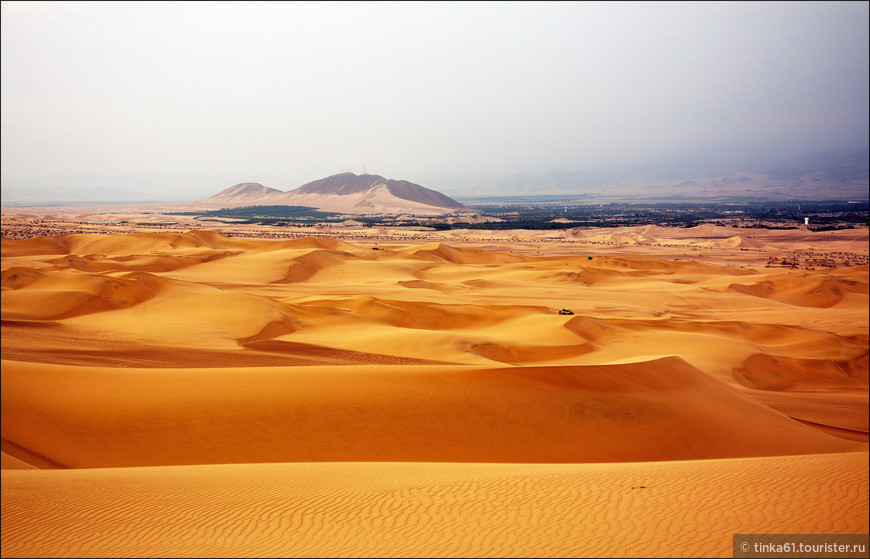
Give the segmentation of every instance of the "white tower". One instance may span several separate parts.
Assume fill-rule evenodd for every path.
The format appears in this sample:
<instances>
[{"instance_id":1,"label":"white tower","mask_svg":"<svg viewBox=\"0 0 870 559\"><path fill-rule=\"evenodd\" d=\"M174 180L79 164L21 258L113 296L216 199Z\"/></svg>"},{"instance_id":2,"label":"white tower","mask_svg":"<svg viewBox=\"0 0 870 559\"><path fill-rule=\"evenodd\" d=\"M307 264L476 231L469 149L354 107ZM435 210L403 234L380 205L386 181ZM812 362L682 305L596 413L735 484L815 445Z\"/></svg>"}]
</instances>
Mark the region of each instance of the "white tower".
<instances>
[{"instance_id":1,"label":"white tower","mask_svg":"<svg viewBox=\"0 0 870 559\"><path fill-rule=\"evenodd\" d=\"M809 218L807 217L804 218L805 222L805 226L808 226L809 222Z\"/></svg>"}]
</instances>

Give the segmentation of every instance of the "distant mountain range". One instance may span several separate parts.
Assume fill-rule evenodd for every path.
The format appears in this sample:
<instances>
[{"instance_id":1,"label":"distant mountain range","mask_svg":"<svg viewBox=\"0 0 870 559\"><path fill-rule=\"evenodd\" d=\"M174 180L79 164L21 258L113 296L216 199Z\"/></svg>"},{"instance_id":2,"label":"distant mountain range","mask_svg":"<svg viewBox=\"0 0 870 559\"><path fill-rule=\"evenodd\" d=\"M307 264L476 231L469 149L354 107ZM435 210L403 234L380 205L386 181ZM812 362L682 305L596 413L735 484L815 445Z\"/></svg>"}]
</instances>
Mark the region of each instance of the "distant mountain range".
<instances>
[{"instance_id":1,"label":"distant mountain range","mask_svg":"<svg viewBox=\"0 0 870 559\"><path fill-rule=\"evenodd\" d=\"M526 172L474 182L475 196L533 195L576 195L588 198L651 200L667 198L707 200L742 197L764 199L867 199L870 182L870 149L848 150L836 149L772 163L696 158L604 167L595 169L538 173ZM446 184L440 189L450 192L468 192L470 184ZM460 199L471 200L473 196L463 195Z\"/></svg>"},{"instance_id":2,"label":"distant mountain range","mask_svg":"<svg viewBox=\"0 0 870 559\"><path fill-rule=\"evenodd\" d=\"M317 210L351 214L408 213L430 215L449 213L459 211L471 211L466 206L438 192L404 180L393 180L377 175L342 173L305 184L291 191L285 192L256 183L240 183L195 204L201 207L218 207L223 208L262 205L282 205L315 207Z\"/></svg>"}]
</instances>

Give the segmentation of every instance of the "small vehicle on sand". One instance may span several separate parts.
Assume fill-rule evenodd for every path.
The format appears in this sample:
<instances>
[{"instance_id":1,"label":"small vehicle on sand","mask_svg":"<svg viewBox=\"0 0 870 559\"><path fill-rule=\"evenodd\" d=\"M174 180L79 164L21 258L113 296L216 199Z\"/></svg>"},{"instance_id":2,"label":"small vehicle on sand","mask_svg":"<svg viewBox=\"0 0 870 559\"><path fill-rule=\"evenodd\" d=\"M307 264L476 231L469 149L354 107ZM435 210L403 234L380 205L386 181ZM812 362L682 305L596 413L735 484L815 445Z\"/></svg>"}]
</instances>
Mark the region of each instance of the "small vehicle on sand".
<instances>
[{"instance_id":1,"label":"small vehicle on sand","mask_svg":"<svg viewBox=\"0 0 870 559\"><path fill-rule=\"evenodd\" d=\"M575 314L571 310L563 308L557 313L560 315L571 315Z\"/></svg>"}]
</instances>

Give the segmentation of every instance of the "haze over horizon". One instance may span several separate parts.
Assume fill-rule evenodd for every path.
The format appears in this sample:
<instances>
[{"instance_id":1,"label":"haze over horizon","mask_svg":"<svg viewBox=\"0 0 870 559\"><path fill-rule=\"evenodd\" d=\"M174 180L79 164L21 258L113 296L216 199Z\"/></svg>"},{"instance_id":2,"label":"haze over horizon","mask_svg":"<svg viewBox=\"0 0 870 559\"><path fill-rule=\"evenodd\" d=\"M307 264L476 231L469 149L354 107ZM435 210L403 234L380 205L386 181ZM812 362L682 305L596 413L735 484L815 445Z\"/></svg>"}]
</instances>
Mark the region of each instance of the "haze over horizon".
<instances>
[{"instance_id":1,"label":"haze over horizon","mask_svg":"<svg viewBox=\"0 0 870 559\"><path fill-rule=\"evenodd\" d=\"M149 196L195 199L247 180L285 191L342 171L377 174L451 192L475 181L521 173L546 173L690 158L771 162L834 149L867 149L870 124L870 50L867 2L743 3L55 3L2 2L2 118L0 122L0 175L3 185L53 184L74 190L113 181L150 189Z\"/></svg>"}]
</instances>

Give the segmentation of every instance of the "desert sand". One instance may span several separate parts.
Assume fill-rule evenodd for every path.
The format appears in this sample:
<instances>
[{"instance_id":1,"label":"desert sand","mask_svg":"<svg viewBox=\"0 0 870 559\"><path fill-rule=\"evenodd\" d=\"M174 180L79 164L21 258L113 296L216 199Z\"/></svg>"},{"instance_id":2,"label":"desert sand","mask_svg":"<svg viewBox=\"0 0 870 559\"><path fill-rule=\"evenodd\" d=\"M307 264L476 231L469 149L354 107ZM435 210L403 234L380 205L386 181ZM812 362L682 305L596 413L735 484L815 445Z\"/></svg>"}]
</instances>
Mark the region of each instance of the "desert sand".
<instances>
[{"instance_id":1,"label":"desert sand","mask_svg":"<svg viewBox=\"0 0 870 559\"><path fill-rule=\"evenodd\" d=\"M676 230L651 227L540 232L309 230L278 238L255 229L61 234L2 241L2 555L12 556L731 556L733 533L867 533L868 523L868 229L832 232L735 230L709 226Z\"/></svg>"}]
</instances>

